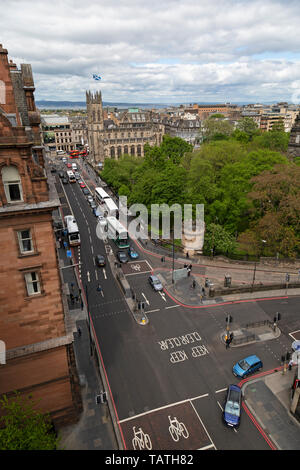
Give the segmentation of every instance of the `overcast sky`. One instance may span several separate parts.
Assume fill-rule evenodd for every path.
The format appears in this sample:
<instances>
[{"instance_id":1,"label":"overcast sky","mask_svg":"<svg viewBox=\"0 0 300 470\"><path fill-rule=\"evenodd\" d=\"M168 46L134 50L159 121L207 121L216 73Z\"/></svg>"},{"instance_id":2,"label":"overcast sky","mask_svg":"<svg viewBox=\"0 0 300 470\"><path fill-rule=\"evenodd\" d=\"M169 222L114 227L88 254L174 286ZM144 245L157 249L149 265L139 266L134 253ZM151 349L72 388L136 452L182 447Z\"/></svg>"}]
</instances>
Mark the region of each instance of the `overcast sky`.
<instances>
[{"instance_id":1,"label":"overcast sky","mask_svg":"<svg viewBox=\"0 0 300 470\"><path fill-rule=\"evenodd\" d=\"M235 102L300 101L300 0L111 0L0 0L0 41L18 66L22 63L32 64L36 88L35 99L85 101L85 90L102 90L103 101L153 103ZM97 82L91 77L95 73L101 75L101 80Z\"/></svg>"}]
</instances>

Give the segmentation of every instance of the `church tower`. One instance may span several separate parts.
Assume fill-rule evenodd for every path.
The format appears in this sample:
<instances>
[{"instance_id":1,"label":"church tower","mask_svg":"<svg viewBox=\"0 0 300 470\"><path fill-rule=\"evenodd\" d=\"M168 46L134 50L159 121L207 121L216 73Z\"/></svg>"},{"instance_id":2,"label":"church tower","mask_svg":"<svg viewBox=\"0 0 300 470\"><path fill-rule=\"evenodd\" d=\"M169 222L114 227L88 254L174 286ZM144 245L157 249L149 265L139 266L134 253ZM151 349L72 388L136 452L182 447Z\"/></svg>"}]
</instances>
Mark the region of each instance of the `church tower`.
<instances>
[{"instance_id":1,"label":"church tower","mask_svg":"<svg viewBox=\"0 0 300 470\"><path fill-rule=\"evenodd\" d=\"M103 145L102 147L100 136L102 135L104 128L104 121L102 99L101 91L93 93L87 90L86 95L87 114L88 120L88 131L89 151L91 162L95 164L103 162L104 158Z\"/></svg>"}]
</instances>

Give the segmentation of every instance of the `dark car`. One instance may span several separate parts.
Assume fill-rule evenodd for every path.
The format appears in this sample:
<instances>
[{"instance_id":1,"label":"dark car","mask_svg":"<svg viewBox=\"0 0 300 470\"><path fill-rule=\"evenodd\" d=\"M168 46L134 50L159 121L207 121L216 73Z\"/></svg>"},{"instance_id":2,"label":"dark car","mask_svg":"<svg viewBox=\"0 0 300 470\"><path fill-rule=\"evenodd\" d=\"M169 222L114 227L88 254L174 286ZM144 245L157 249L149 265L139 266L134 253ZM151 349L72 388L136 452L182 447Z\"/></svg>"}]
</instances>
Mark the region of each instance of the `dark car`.
<instances>
[{"instance_id":1,"label":"dark car","mask_svg":"<svg viewBox=\"0 0 300 470\"><path fill-rule=\"evenodd\" d=\"M65 173L63 172L59 172L58 176L59 174L59 178L64 178L65 177Z\"/></svg>"},{"instance_id":2,"label":"dark car","mask_svg":"<svg viewBox=\"0 0 300 470\"><path fill-rule=\"evenodd\" d=\"M225 424L230 427L235 427L239 426L240 422L241 408L242 395L241 388L237 385L230 384L227 390L226 398L224 406L223 417Z\"/></svg>"},{"instance_id":3,"label":"dark car","mask_svg":"<svg viewBox=\"0 0 300 470\"><path fill-rule=\"evenodd\" d=\"M62 180L63 185L64 184L68 184L68 180L65 176Z\"/></svg>"},{"instance_id":4,"label":"dark car","mask_svg":"<svg viewBox=\"0 0 300 470\"><path fill-rule=\"evenodd\" d=\"M51 168L51 173L56 173L56 168L54 167Z\"/></svg>"},{"instance_id":5,"label":"dark car","mask_svg":"<svg viewBox=\"0 0 300 470\"><path fill-rule=\"evenodd\" d=\"M253 373L257 371L263 367L263 364L261 360L255 355L251 355L241 360L234 365L232 370L234 375L241 378L244 378Z\"/></svg>"},{"instance_id":6,"label":"dark car","mask_svg":"<svg viewBox=\"0 0 300 470\"><path fill-rule=\"evenodd\" d=\"M104 256L99 254L98 256L97 254L95 258L96 264L99 268L100 267L104 267L106 264L106 260Z\"/></svg>"},{"instance_id":7,"label":"dark car","mask_svg":"<svg viewBox=\"0 0 300 470\"><path fill-rule=\"evenodd\" d=\"M84 195L89 195L90 193L88 189L87 188L83 188L82 190Z\"/></svg>"},{"instance_id":8,"label":"dark car","mask_svg":"<svg viewBox=\"0 0 300 470\"><path fill-rule=\"evenodd\" d=\"M125 252L121 251L118 251L117 254L117 256L119 260L121 263L125 263L128 262L128 258Z\"/></svg>"},{"instance_id":9,"label":"dark car","mask_svg":"<svg viewBox=\"0 0 300 470\"><path fill-rule=\"evenodd\" d=\"M151 275L150 277L149 275L148 281L151 286L155 291L159 291L163 290L163 286L157 276L153 275Z\"/></svg>"}]
</instances>

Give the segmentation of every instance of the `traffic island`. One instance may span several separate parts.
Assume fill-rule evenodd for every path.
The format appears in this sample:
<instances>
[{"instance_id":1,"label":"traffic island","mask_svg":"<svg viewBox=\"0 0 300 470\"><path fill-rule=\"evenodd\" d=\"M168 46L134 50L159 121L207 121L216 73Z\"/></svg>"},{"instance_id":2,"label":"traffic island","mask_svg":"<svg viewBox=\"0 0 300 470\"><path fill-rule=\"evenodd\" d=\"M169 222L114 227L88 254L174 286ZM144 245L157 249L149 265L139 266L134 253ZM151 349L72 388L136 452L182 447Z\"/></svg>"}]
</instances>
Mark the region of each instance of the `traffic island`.
<instances>
[{"instance_id":1,"label":"traffic island","mask_svg":"<svg viewBox=\"0 0 300 470\"><path fill-rule=\"evenodd\" d=\"M221 336L221 340L224 344L230 345L230 347L244 346L246 344L254 343L260 341L266 341L278 338L281 334L280 329L268 320L264 320L258 322L250 323L237 329L229 331L224 331ZM228 342L226 341L229 335L230 341Z\"/></svg>"}]
</instances>

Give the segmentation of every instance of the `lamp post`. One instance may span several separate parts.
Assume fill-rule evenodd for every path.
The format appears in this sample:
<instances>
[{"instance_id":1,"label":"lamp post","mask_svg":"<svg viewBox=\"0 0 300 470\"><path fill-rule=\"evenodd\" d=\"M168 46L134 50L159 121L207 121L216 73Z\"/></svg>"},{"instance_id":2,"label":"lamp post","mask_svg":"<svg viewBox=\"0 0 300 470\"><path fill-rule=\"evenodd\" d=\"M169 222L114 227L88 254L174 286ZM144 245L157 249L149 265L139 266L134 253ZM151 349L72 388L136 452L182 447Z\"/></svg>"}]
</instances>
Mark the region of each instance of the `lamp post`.
<instances>
[{"instance_id":1,"label":"lamp post","mask_svg":"<svg viewBox=\"0 0 300 470\"><path fill-rule=\"evenodd\" d=\"M253 292L255 279L256 273L257 261L255 261L253 276L252 283L251 292ZM261 256L261 255L263 252L263 247L266 242L267 244L267 241L262 239L261 242L262 242L260 252L259 261Z\"/></svg>"}]
</instances>

